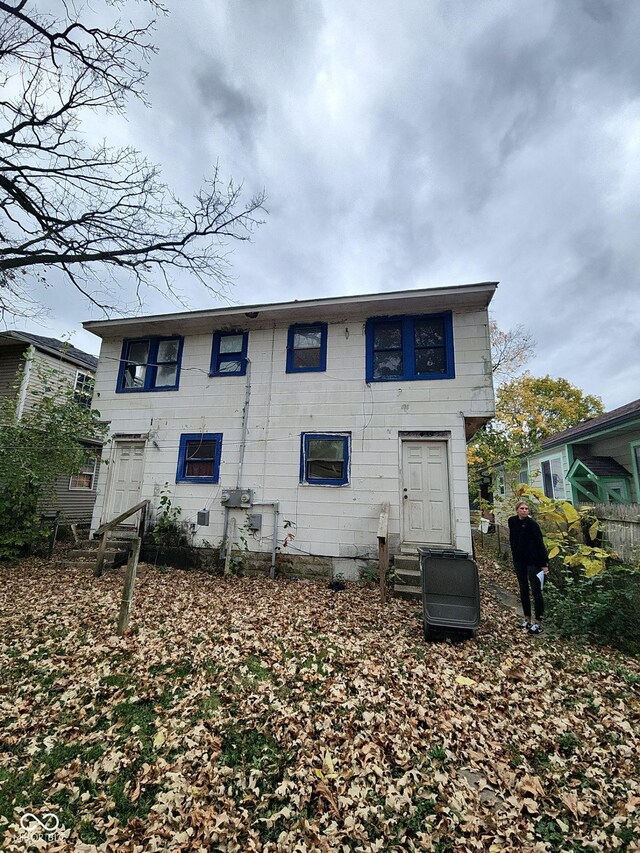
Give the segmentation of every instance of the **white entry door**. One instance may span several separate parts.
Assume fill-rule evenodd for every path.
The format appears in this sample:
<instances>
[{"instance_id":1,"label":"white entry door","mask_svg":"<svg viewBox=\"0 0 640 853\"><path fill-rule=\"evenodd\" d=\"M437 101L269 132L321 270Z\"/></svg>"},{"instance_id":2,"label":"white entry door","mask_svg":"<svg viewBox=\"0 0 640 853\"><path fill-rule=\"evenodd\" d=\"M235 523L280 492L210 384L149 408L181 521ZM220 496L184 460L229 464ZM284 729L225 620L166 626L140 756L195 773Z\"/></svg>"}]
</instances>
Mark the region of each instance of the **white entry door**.
<instances>
[{"instance_id":1,"label":"white entry door","mask_svg":"<svg viewBox=\"0 0 640 853\"><path fill-rule=\"evenodd\" d=\"M140 501L143 472L143 460L145 443L140 441L116 441L110 464L109 493L107 503L107 512L103 521L110 521ZM138 513L125 520L124 524L133 526L137 524Z\"/></svg>"},{"instance_id":2,"label":"white entry door","mask_svg":"<svg viewBox=\"0 0 640 853\"><path fill-rule=\"evenodd\" d=\"M443 441L402 441L402 466L403 542L417 544L452 545L451 526L447 442Z\"/></svg>"}]
</instances>

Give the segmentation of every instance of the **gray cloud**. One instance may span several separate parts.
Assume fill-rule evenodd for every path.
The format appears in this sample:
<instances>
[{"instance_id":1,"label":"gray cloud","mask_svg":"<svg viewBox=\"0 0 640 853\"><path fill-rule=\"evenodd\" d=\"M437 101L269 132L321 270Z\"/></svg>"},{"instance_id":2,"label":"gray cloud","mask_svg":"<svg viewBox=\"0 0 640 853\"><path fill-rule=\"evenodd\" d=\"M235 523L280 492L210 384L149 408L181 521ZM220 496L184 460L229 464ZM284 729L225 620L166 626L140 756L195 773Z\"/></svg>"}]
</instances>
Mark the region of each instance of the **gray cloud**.
<instances>
[{"instance_id":1,"label":"gray cloud","mask_svg":"<svg viewBox=\"0 0 640 853\"><path fill-rule=\"evenodd\" d=\"M524 0L515 3L456 0L371 3L367 0L260 3L247 0L193 1L159 22L157 56L153 61L148 86L152 109L133 106L126 125L112 127L163 165L165 177L180 193L191 194L217 161L223 173L244 181L248 193L266 186L270 215L252 243L234 247L235 302L271 301L498 279L502 282L492 308L502 327L524 323L540 343L531 372L563 376L614 407L640 396L640 252L638 241L640 162L640 4L635 0ZM63 314L56 294L53 325L74 328L91 312L70 298ZM181 282L194 308L212 304L212 297L187 280ZM151 293L149 311L173 310L173 304Z\"/></svg>"}]
</instances>

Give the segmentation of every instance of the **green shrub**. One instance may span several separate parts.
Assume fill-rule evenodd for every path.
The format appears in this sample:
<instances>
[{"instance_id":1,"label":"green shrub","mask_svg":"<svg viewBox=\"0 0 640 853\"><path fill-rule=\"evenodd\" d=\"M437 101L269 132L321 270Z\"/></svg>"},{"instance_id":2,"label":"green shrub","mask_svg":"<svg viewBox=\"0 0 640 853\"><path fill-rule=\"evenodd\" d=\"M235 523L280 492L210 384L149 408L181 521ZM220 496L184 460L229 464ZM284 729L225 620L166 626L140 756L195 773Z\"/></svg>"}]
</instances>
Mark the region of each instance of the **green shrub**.
<instances>
[{"instance_id":1,"label":"green shrub","mask_svg":"<svg viewBox=\"0 0 640 853\"><path fill-rule=\"evenodd\" d=\"M545 586L545 595L548 615L562 636L587 636L596 643L612 646L628 654L640 655L640 634L637 629L640 622L640 569L622 565L614 565L597 575L590 577L570 571L551 570L549 587Z\"/></svg>"}]
</instances>

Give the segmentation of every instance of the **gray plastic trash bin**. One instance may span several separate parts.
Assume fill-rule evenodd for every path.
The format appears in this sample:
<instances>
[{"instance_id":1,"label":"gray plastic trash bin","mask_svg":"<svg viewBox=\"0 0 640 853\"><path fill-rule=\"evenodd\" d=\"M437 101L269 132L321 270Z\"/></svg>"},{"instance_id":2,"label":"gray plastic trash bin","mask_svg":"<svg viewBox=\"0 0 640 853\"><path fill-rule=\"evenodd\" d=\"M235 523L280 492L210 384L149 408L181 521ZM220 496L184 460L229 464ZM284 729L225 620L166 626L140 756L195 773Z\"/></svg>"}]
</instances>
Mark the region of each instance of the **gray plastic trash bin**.
<instances>
[{"instance_id":1,"label":"gray plastic trash bin","mask_svg":"<svg viewBox=\"0 0 640 853\"><path fill-rule=\"evenodd\" d=\"M480 625L480 594L478 573L476 563L470 558L468 553L457 549L433 548L418 548L420 566L423 608L423 620L425 639L431 639L437 633L454 633L460 635L473 636L474 630Z\"/></svg>"}]
</instances>

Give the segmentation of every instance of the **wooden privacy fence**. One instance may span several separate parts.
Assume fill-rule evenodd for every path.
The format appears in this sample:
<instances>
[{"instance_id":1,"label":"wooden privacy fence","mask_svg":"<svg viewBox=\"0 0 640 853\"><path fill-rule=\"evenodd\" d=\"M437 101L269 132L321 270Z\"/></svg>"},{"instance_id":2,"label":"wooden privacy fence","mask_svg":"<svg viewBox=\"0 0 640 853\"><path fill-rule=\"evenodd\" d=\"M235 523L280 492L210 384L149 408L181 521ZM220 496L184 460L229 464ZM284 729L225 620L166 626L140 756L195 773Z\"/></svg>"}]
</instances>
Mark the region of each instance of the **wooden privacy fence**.
<instances>
[{"instance_id":1,"label":"wooden privacy fence","mask_svg":"<svg viewBox=\"0 0 640 853\"><path fill-rule=\"evenodd\" d=\"M589 505L589 509L600 519L605 546L616 553L625 563L640 566L640 504L604 504L600 505ZM474 541L484 548L492 550L497 554L510 554L508 526L497 523L483 524L478 518L472 529Z\"/></svg>"},{"instance_id":2,"label":"wooden privacy fence","mask_svg":"<svg viewBox=\"0 0 640 853\"><path fill-rule=\"evenodd\" d=\"M600 521L606 546L617 553L624 562L640 566L640 504L600 504L592 508Z\"/></svg>"}]
</instances>

